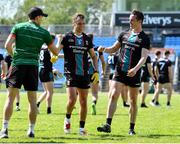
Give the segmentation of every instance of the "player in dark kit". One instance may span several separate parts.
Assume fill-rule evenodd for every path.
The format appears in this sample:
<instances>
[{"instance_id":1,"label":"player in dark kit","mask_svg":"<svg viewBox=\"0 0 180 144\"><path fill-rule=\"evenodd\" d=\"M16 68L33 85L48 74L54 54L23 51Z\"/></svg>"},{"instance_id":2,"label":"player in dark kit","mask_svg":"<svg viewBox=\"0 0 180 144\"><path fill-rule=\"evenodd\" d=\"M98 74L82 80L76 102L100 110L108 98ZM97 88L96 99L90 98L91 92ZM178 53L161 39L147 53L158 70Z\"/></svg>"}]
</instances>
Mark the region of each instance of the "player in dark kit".
<instances>
[{"instance_id":1,"label":"player in dark kit","mask_svg":"<svg viewBox=\"0 0 180 144\"><path fill-rule=\"evenodd\" d=\"M160 58L157 63L155 69L156 72L157 70L157 81L158 79L157 84L157 88L155 92L153 97L154 101L153 106L160 106L159 102L158 98L159 100L159 93L161 92L162 88L168 89L167 90L167 106L170 106L170 102L172 93L172 63L168 58L170 54L170 53L167 49L164 53L164 58Z\"/></svg>"},{"instance_id":2,"label":"player in dark kit","mask_svg":"<svg viewBox=\"0 0 180 144\"><path fill-rule=\"evenodd\" d=\"M142 86L141 93L141 106L142 108L146 108L148 107L145 103L145 99L147 94L149 90L149 84L150 78L151 76L154 81L155 79L152 73L151 59L150 56L148 56L146 61L144 65L142 66L141 77L141 88Z\"/></svg>"},{"instance_id":3,"label":"player in dark kit","mask_svg":"<svg viewBox=\"0 0 180 144\"><path fill-rule=\"evenodd\" d=\"M88 61L88 53L91 57L93 62L94 70L95 70L93 74L92 79L94 79L94 83L98 83L96 82L99 81L98 68L97 62L98 64L97 58L94 52L92 41L87 35L83 32L85 27L84 15L78 13L74 15L73 20L73 31L67 33L63 38L61 44L61 48L63 49L64 55L64 73L66 77L67 92L68 98L66 113L66 117L64 121L64 132L66 133L70 133L70 127L71 123L70 122L71 114L74 108L77 98L77 93L78 93L80 105L80 111L79 134L82 135L86 135L86 132L84 128L85 126L85 122L87 114L87 102L88 90L90 86L89 70Z\"/></svg>"},{"instance_id":4,"label":"player in dark kit","mask_svg":"<svg viewBox=\"0 0 180 144\"><path fill-rule=\"evenodd\" d=\"M111 87L112 79L113 81L113 76L115 72L115 68L118 60L118 56L115 52L115 54L112 54L108 56L108 64L110 67L109 83L109 89ZM122 88L121 92L121 96L123 101L123 106L125 107L129 107L130 105L128 103L128 92L127 87L125 84Z\"/></svg>"},{"instance_id":5,"label":"player in dark kit","mask_svg":"<svg viewBox=\"0 0 180 144\"><path fill-rule=\"evenodd\" d=\"M37 107L39 108L41 102L46 98L47 104L47 114L51 114L52 110L51 109L52 100L53 92L53 83L54 85L53 80L54 82L53 75L53 63L51 61L51 54L46 45L45 45L41 48L40 55L40 65L39 69L40 67L39 76L40 80L42 83L44 91L38 99L37 102ZM53 43L55 39L55 35L51 34L51 36L53 40Z\"/></svg>"},{"instance_id":6,"label":"player in dark kit","mask_svg":"<svg viewBox=\"0 0 180 144\"><path fill-rule=\"evenodd\" d=\"M92 97L91 112L92 115L96 115L96 106L98 99L99 84L99 80L97 83L93 83L93 78L92 78L94 71L94 69L91 57L89 56L88 55L89 68L89 72L91 85ZM94 51L98 59L99 60L101 61L102 71L101 75L104 76L105 72L105 66L106 66L103 54L102 52L98 52L98 46L95 46L94 49ZM88 34L88 35L92 41L93 43L93 34Z\"/></svg>"},{"instance_id":7,"label":"player in dark kit","mask_svg":"<svg viewBox=\"0 0 180 144\"><path fill-rule=\"evenodd\" d=\"M140 85L140 78L141 68L142 66L145 62L148 55L150 45L150 41L148 37L144 32L142 29L142 25L144 17L142 12L135 10L134 9L131 13L129 18L130 22L130 30L125 32L123 32L119 35L118 39L114 44L113 46L107 48L103 47L101 47L97 50L112 53L113 53L119 50L119 56L117 64L115 69L115 73L113 77L113 79L109 92L109 100L107 112L106 123L105 125L98 127L97 126L97 131L102 132L111 132L111 122L117 106L117 101L119 97L123 85L127 85L128 87L129 96L130 100L130 120L129 135L135 135L135 133L134 129L137 113L137 98Z\"/></svg>"},{"instance_id":8,"label":"player in dark kit","mask_svg":"<svg viewBox=\"0 0 180 144\"><path fill-rule=\"evenodd\" d=\"M4 59L7 66L6 67L7 72L8 71L11 65L12 59L11 55L7 54L6 54ZM19 90L16 96L16 109L14 110L19 111L20 111L20 99Z\"/></svg>"}]
</instances>

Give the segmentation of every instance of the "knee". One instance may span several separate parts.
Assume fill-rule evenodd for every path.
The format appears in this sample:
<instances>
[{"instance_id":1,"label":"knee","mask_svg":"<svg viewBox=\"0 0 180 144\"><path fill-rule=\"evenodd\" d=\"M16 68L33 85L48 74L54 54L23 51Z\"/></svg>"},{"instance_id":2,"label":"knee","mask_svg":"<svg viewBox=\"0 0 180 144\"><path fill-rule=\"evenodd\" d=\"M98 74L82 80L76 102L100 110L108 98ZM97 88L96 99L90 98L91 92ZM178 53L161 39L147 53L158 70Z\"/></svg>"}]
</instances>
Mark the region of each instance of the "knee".
<instances>
[{"instance_id":1,"label":"knee","mask_svg":"<svg viewBox=\"0 0 180 144\"><path fill-rule=\"evenodd\" d=\"M81 107L86 107L87 105L87 100L85 99L81 100L80 99L80 103Z\"/></svg>"}]
</instances>

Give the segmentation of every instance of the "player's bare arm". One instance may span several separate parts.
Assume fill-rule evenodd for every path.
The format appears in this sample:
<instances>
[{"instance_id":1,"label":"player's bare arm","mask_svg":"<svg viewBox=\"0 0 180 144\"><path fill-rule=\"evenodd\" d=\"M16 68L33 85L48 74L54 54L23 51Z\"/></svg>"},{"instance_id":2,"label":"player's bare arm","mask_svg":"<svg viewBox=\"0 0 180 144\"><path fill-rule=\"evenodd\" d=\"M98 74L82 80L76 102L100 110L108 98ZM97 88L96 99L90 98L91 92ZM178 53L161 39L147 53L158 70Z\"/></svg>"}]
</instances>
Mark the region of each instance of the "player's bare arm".
<instances>
[{"instance_id":1,"label":"player's bare arm","mask_svg":"<svg viewBox=\"0 0 180 144\"><path fill-rule=\"evenodd\" d=\"M98 62L97 57L95 53L93 48L92 47L89 51L89 53L92 59L94 69L96 70L94 71L98 71Z\"/></svg>"},{"instance_id":2,"label":"player's bare arm","mask_svg":"<svg viewBox=\"0 0 180 144\"><path fill-rule=\"evenodd\" d=\"M142 66L146 61L149 51L150 50L148 50L144 48L143 47L141 54L141 58L138 63L135 67L129 70L127 75L130 77L136 76L135 75L137 72Z\"/></svg>"},{"instance_id":3,"label":"player's bare arm","mask_svg":"<svg viewBox=\"0 0 180 144\"><path fill-rule=\"evenodd\" d=\"M98 49L99 53L100 52L113 53L117 51L121 46L121 43L118 41L117 41L110 47L106 47L100 46Z\"/></svg>"},{"instance_id":4,"label":"player's bare arm","mask_svg":"<svg viewBox=\"0 0 180 144\"><path fill-rule=\"evenodd\" d=\"M12 57L13 55L13 45L15 42L15 35L11 34L10 34L7 39L7 40L5 44L5 48L7 49L8 55L9 53Z\"/></svg>"}]
</instances>

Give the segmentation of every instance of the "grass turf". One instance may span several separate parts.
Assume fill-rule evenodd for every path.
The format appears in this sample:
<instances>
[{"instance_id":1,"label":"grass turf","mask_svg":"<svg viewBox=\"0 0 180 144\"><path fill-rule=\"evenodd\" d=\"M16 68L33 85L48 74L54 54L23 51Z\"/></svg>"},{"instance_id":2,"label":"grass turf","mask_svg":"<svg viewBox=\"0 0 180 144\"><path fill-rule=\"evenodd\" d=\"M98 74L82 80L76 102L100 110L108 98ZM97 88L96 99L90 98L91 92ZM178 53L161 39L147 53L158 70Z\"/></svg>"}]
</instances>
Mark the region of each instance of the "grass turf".
<instances>
[{"instance_id":1,"label":"grass turf","mask_svg":"<svg viewBox=\"0 0 180 144\"><path fill-rule=\"evenodd\" d=\"M77 101L76 105L76 109L74 109L71 121L72 123L72 134L64 134L63 129L63 123L65 115L65 110L67 99L66 93L54 93L52 109L53 114L49 115L46 114L46 105L44 101L40 106L40 114L38 115L37 122L35 129L35 139L27 138L26 134L28 126L28 114L27 116L28 106L27 97L25 92L20 92L21 99L20 106L22 111L18 112L14 111L14 112L9 125L9 139L0 139L0 142L15 142L24 143L28 142L43 143L45 142L50 143L54 142L63 143L116 143L174 143L180 142L180 108L179 110L180 96L177 94L173 94L172 99L172 105L170 108L166 107L166 96L163 94L160 95L160 99L161 107L155 107L149 106L149 108L145 109L140 108L138 103L138 115L136 124L135 129L137 134L134 136L128 136L129 121L128 114L128 109L122 107L122 101L120 97L117 108L112 124L112 131L110 134L98 133L96 130L97 126L99 126L104 123L106 118L107 100L107 93L99 93L99 100L97 104L97 115L91 115L91 94L89 94L88 103L88 114L86 124L86 128L88 132L88 136L81 136L78 134L79 120L78 112L79 110L79 102ZM0 92L0 119L2 122L2 113L4 104L6 97L6 92ZM147 97L147 103L148 105L152 96L150 93ZM37 94L40 95L41 91Z\"/></svg>"}]
</instances>

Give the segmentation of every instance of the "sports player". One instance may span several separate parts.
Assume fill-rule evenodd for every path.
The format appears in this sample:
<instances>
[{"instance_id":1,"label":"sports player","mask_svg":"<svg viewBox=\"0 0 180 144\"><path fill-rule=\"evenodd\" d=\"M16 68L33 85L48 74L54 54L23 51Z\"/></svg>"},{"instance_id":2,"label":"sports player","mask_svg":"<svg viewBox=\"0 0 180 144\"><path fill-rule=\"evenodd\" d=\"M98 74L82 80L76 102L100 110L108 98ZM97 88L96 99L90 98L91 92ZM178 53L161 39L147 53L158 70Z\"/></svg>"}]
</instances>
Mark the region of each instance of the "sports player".
<instances>
[{"instance_id":1,"label":"sports player","mask_svg":"<svg viewBox=\"0 0 180 144\"><path fill-rule=\"evenodd\" d=\"M105 132L107 133L111 132L111 122L117 106L117 101L118 99L123 85L128 85L128 88L130 100L130 120L129 135L135 135L135 133L134 129L137 113L137 101L138 91L140 84L140 74L141 70L140 70L142 66L145 62L148 54L148 50L150 46L150 41L148 37L144 32L142 29L142 25L144 17L142 12L135 10L134 9L131 13L129 18L130 22L130 30L123 32L119 35L118 39L114 44L113 46L107 48L103 47L99 47L99 51L103 51L109 53L113 53L119 50L119 55L118 62L115 69L115 73L113 77L113 79L109 92L109 97L110 97L108 105L106 120L106 124L97 128L97 131L101 132Z\"/></svg>"},{"instance_id":2,"label":"sports player","mask_svg":"<svg viewBox=\"0 0 180 144\"><path fill-rule=\"evenodd\" d=\"M54 82L53 76L54 78L53 73L53 63L51 61L51 54L47 46L45 45L41 48L40 55L40 69L39 76L40 80L42 83L44 91L38 99L37 104L38 109L39 107L41 102L46 98L47 104L47 114L51 114L52 112L51 108L53 92L53 83L54 85L53 80ZM53 43L55 39L55 35L53 34L51 34L51 36L53 40Z\"/></svg>"},{"instance_id":3,"label":"sports player","mask_svg":"<svg viewBox=\"0 0 180 144\"><path fill-rule=\"evenodd\" d=\"M145 103L145 99L147 94L149 90L149 84L150 78L151 76L154 81L155 79L152 72L151 60L150 56L148 56L146 61L144 65L142 66L141 77L141 88L142 86L141 93L141 107L144 108L148 108L148 107Z\"/></svg>"},{"instance_id":4,"label":"sports player","mask_svg":"<svg viewBox=\"0 0 180 144\"><path fill-rule=\"evenodd\" d=\"M12 59L11 55L7 54L4 59L5 61L6 69L7 73L11 65ZM16 109L14 110L19 111L20 111L20 98L19 91L17 92L16 101ZM5 76L4 79L6 77L6 73L4 76Z\"/></svg>"},{"instance_id":5,"label":"sports player","mask_svg":"<svg viewBox=\"0 0 180 144\"><path fill-rule=\"evenodd\" d=\"M96 84L99 79L98 71L97 58L94 52L92 41L83 31L84 31L85 25L84 15L79 13L78 13L73 16L72 22L73 26L73 30L65 35L61 43L61 48L63 49L64 55L64 73L66 77L66 80L68 100L66 110L66 116L64 122L64 132L66 133L70 133L71 126L71 122L70 122L73 109L77 99L77 93L78 93L80 105L80 109L79 134L82 135L86 135L85 126L85 122L87 114L87 102L88 90L90 86L89 70L88 63L88 55L89 53L91 57L93 62L94 69L94 73L92 77L93 80L94 78L94 84L95 82Z\"/></svg>"},{"instance_id":6,"label":"sports player","mask_svg":"<svg viewBox=\"0 0 180 144\"><path fill-rule=\"evenodd\" d=\"M115 67L117 63L118 59L118 55L115 53L116 54L112 54L108 56L108 64L110 67L109 83L109 89L111 87L112 79L113 81L113 76L115 71ZM128 88L125 84L123 87L122 85L121 96L123 101L123 105L124 107L128 107L131 106L127 103L128 99Z\"/></svg>"},{"instance_id":7,"label":"sports player","mask_svg":"<svg viewBox=\"0 0 180 144\"><path fill-rule=\"evenodd\" d=\"M22 84L27 93L29 104L29 126L28 130L27 135L31 138L35 137L34 132L34 128L36 120L37 114L36 96L36 92L38 87L38 63L40 50L43 44L46 43L51 52L55 55L58 55L59 49L54 45L51 37L49 32L40 26L42 22L43 17L47 17L48 15L44 13L39 7L34 7L30 9L28 14L29 20L28 22L20 23L15 25L12 29L10 35L9 35L5 44L5 48L6 48L8 53L11 55L13 60L6 79L6 84L8 89L7 98L4 108L2 129L0 133L0 138L8 138L8 129L9 121L13 112L13 103L18 91L21 87ZM13 49L12 47L15 43L15 47ZM58 43L58 47L60 47L60 43Z\"/></svg>"},{"instance_id":8,"label":"sports player","mask_svg":"<svg viewBox=\"0 0 180 144\"><path fill-rule=\"evenodd\" d=\"M96 106L98 98L99 82L95 83L93 83L93 79L92 78L94 71L94 69L91 57L89 55L88 63L89 61L89 71L90 77L91 81L90 79L91 84L92 98L91 113L92 115L96 115ZM100 58L102 68L102 72L101 75L104 76L105 72L105 66L106 66L103 54L104 53L100 52L97 51L98 47L94 47L94 50L99 60ZM93 43L93 34L88 34L88 35L92 41Z\"/></svg>"},{"instance_id":9,"label":"sports player","mask_svg":"<svg viewBox=\"0 0 180 144\"><path fill-rule=\"evenodd\" d=\"M172 81L173 77L172 70L172 63L168 58L170 54L169 50L166 50L164 53L164 58L160 58L157 63L156 68L158 75L157 89L156 90L153 97L154 97L154 105L152 106L160 106L159 101L159 93L161 92L162 88L168 89L167 90L167 106L171 106L170 102L172 93Z\"/></svg>"}]
</instances>

